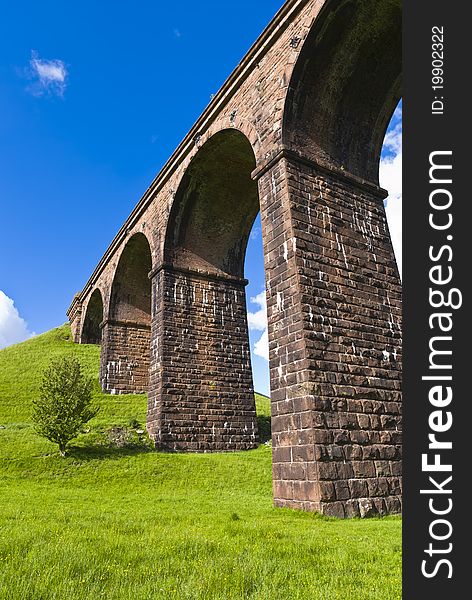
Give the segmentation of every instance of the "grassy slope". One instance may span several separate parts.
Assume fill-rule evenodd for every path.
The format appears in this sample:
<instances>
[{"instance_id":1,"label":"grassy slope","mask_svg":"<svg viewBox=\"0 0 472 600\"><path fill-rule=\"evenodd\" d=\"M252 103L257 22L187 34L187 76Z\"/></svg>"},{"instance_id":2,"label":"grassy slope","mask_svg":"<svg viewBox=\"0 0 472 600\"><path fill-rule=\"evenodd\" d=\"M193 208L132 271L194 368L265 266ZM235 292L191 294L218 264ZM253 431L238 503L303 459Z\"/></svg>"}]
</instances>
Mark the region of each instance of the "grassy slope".
<instances>
[{"instance_id":1,"label":"grassy slope","mask_svg":"<svg viewBox=\"0 0 472 600\"><path fill-rule=\"evenodd\" d=\"M103 444L104 432L112 426L145 421L146 401L144 396L106 396L95 392L102 407L88 434L79 439L66 459L59 458L53 445L35 435L28 418L42 370L53 356L75 353L90 373L97 377L99 348L71 344L66 325L14 347L0 351L0 599L68 599L158 599L363 600L398 600L401 596L401 522L398 518L339 521L272 507L270 449L267 445L247 453L194 455L174 455L151 452L145 443L135 450L111 448ZM257 410L268 415L268 400L260 396Z\"/></svg>"}]
</instances>

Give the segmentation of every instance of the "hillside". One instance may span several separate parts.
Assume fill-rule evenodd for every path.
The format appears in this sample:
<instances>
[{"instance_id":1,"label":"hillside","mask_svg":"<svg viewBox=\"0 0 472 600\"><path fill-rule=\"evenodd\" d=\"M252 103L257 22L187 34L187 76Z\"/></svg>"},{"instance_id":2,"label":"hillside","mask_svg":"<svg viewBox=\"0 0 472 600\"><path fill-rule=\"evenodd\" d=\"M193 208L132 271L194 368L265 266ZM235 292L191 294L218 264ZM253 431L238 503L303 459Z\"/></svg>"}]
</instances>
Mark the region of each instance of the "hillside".
<instances>
[{"instance_id":1,"label":"hillside","mask_svg":"<svg viewBox=\"0 0 472 600\"><path fill-rule=\"evenodd\" d=\"M222 599L390 600L401 598L401 522L400 518L342 521L271 507L271 449L267 444L246 453L187 455L156 453L145 435L137 433L145 422L146 396L107 396L100 393L98 382L99 347L72 344L68 326L63 326L23 343L0 351L0 582L0 598L5 600L70 599ZM97 379L95 395L102 409L85 434L73 443L68 458L60 459L54 445L36 435L30 422L31 402L37 392L42 370L53 357L71 353L77 356L89 373ZM262 426L267 427L269 404L267 397L256 398Z\"/></svg>"}]
</instances>

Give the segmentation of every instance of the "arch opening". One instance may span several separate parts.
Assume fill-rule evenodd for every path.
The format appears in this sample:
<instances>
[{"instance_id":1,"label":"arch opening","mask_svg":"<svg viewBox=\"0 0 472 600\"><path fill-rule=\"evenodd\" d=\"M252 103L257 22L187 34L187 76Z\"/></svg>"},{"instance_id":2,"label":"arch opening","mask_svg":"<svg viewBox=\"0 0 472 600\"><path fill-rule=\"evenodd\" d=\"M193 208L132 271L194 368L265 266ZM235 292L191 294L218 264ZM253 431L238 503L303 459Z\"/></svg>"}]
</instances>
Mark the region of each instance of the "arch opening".
<instances>
[{"instance_id":1,"label":"arch opening","mask_svg":"<svg viewBox=\"0 0 472 600\"><path fill-rule=\"evenodd\" d=\"M237 130L223 130L212 137L199 151L188 167L175 197L174 208L170 217L165 248L165 261L174 265L243 278L244 270L244 259L248 238L259 208L257 184L250 176L256 164L252 146L245 136Z\"/></svg>"},{"instance_id":2,"label":"arch opening","mask_svg":"<svg viewBox=\"0 0 472 600\"><path fill-rule=\"evenodd\" d=\"M102 336L101 327L103 319L103 301L101 293L99 289L96 289L93 293L88 303L81 336L81 344L93 344L100 345Z\"/></svg>"},{"instance_id":3,"label":"arch opening","mask_svg":"<svg viewBox=\"0 0 472 600\"><path fill-rule=\"evenodd\" d=\"M152 268L152 262L150 246L144 234L138 232L128 242L123 251L118 264L112 286L110 306L110 316L111 320L126 321L150 325L151 320L151 283L148 275Z\"/></svg>"},{"instance_id":4,"label":"arch opening","mask_svg":"<svg viewBox=\"0 0 472 600\"><path fill-rule=\"evenodd\" d=\"M112 286L108 318L105 322L103 336L105 341L102 346L101 373L102 388L112 394L144 393L148 391L149 381L151 330L151 283L149 276L152 266L152 260L150 246L144 234L138 232L129 239L122 253L117 266Z\"/></svg>"},{"instance_id":5,"label":"arch opening","mask_svg":"<svg viewBox=\"0 0 472 600\"><path fill-rule=\"evenodd\" d=\"M387 125L400 98L401 74L402 12L400 0L367 0L361 3L354 0L343 0L339 2L328 2L307 37L292 76L287 97L283 128L283 141L286 146L320 163L340 168L377 184L380 155Z\"/></svg>"}]
</instances>

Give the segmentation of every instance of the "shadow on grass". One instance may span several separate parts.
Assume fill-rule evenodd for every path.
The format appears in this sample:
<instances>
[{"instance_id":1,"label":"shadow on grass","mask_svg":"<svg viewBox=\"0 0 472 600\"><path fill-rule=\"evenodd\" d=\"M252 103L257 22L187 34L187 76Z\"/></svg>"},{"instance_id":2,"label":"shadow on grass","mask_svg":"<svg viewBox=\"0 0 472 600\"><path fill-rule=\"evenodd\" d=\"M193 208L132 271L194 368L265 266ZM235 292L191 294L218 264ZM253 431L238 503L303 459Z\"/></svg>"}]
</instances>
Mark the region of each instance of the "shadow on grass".
<instances>
[{"instance_id":1,"label":"shadow on grass","mask_svg":"<svg viewBox=\"0 0 472 600\"><path fill-rule=\"evenodd\" d=\"M266 415L258 415L257 418L258 429L259 433L259 437L260 443L264 443L271 440L271 417Z\"/></svg>"},{"instance_id":2,"label":"shadow on grass","mask_svg":"<svg viewBox=\"0 0 472 600\"><path fill-rule=\"evenodd\" d=\"M99 439L91 440L83 440L82 444L78 445L70 444L67 449L67 457L79 460L86 461L108 459L116 459L147 453L158 452L150 440L136 440L134 443L129 440L116 443L104 443L103 436ZM271 440L271 420L270 416L264 415L258 415L257 419L259 435L259 440L261 444L265 443ZM113 428L107 432L109 436L111 432L125 433L125 437L129 430L126 428ZM124 437L118 437L117 440L124 440Z\"/></svg>"},{"instance_id":3,"label":"shadow on grass","mask_svg":"<svg viewBox=\"0 0 472 600\"><path fill-rule=\"evenodd\" d=\"M67 457L82 460L88 460L117 459L122 457L131 456L147 453L156 452L152 447L146 445L136 446L126 446L122 447L101 445L76 446L70 445L67 450Z\"/></svg>"}]
</instances>

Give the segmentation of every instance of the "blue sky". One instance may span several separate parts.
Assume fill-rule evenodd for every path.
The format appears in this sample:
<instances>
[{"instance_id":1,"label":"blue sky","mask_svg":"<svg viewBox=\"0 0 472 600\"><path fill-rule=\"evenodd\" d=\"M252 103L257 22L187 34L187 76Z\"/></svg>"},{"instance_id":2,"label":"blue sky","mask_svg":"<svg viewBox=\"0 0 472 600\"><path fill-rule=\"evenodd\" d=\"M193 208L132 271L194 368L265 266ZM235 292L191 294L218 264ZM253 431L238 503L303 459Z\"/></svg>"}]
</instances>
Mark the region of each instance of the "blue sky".
<instances>
[{"instance_id":1,"label":"blue sky","mask_svg":"<svg viewBox=\"0 0 472 600\"><path fill-rule=\"evenodd\" d=\"M104 251L145 190L196 119L283 2L272 0L257 3L241 0L237 3L195 2L162 3L137 0L133 2L5 2L0 23L0 347L66 322L65 312L73 296L84 285ZM250 280L247 297L260 300L247 305L256 317L250 317L252 348L263 335L261 295L264 285L260 225L257 221L246 260L246 275ZM261 341L258 354L253 354L256 389L268 393L267 363Z\"/></svg>"}]
</instances>

